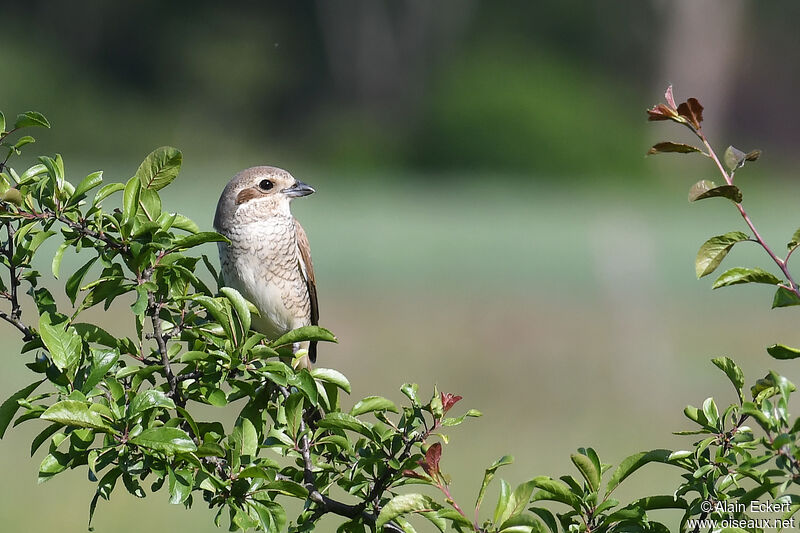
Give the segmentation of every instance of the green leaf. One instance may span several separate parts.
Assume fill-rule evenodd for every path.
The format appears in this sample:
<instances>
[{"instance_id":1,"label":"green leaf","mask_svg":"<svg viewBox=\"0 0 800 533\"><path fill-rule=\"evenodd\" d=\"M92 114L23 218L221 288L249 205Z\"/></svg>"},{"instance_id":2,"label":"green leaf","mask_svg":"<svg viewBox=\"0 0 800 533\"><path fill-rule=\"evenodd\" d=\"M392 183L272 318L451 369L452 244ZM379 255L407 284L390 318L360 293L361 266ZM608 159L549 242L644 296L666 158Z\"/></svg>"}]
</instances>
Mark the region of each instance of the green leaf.
<instances>
[{"instance_id":1,"label":"green leaf","mask_svg":"<svg viewBox=\"0 0 800 533\"><path fill-rule=\"evenodd\" d=\"M361 434L369 438L373 438L372 427L368 424L359 420L351 415L339 412L326 413L324 418L318 422L318 426L322 428L333 429L340 429L353 431Z\"/></svg>"},{"instance_id":2,"label":"green leaf","mask_svg":"<svg viewBox=\"0 0 800 533\"><path fill-rule=\"evenodd\" d=\"M270 347L275 348L282 346L291 345L296 342L313 341L319 341L338 342L337 338L327 329L317 326L303 326L287 333L270 343Z\"/></svg>"},{"instance_id":3,"label":"green leaf","mask_svg":"<svg viewBox=\"0 0 800 533\"><path fill-rule=\"evenodd\" d=\"M712 363L724 372L734 386L741 401L745 400L742 392L745 382L743 373L736 363L728 357L721 357L712 359Z\"/></svg>"},{"instance_id":4,"label":"green leaf","mask_svg":"<svg viewBox=\"0 0 800 533\"><path fill-rule=\"evenodd\" d=\"M139 167L135 175L144 189L160 190L170 184L178 175L182 162L182 155L180 151L172 147L165 146L159 148L148 154Z\"/></svg>"},{"instance_id":5,"label":"green leaf","mask_svg":"<svg viewBox=\"0 0 800 533\"><path fill-rule=\"evenodd\" d=\"M69 426L89 428L105 431L112 431L112 429L101 416L101 415L89 409L85 402L74 400L63 400L51 406L41 414L40 419L55 422Z\"/></svg>"},{"instance_id":6,"label":"green leaf","mask_svg":"<svg viewBox=\"0 0 800 533\"><path fill-rule=\"evenodd\" d=\"M647 155L652 155L660 153L667 153L671 152L684 153L692 153L696 152L701 153L703 151L696 147L687 144L670 142L661 142L652 146L647 153Z\"/></svg>"},{"instance_id":7,"label":"green leaf","mask_svg":"<svg viewBox=\"0 0 800 533\"><path fill-rule=\"evenodd\" d=\"M186 249L190 248L209 242L229 242L227 238L215 232L199 232L181 238L175 241L169 249L171 251Z\"/></svg>"},{"instance_id":8,"label":"green leaf","mask_svg":"<svg viewBox=\"0 0 800 533\"><path fill-rule=\"evenodd\" d=\"M598 491L600 480L600 473L591 459L587 456L583 454L571 454L571 459L574 465L575 465L589 485L592 491Z\"/></svg>"},{"instance_id":9,"label":"green leaf","mask_svg":"<svg viewBox=\"0 0 800 533\"><path fill-rule=\"evenodd\" d=\"M800 357L800 349L794 348L779 344L775 344L767 348L767 352L775 359L784 360L794 359Z\"/></svg>"},{"instance_id":10,"label":"green leaf","mask_svg":"<svg viewBox=\"0 0 800 533\"><path fill-rule=\"evenodd\" d=\"M725 151L723 157L725 164L729 171L734 172L743 166L746 160L747 154L739 150L732 146L729 146Z\"/></svg>"},{"instance_id":11,"label":"green leaf","mask_svg":"<svg viewBox=\"0 0 800 533\"><path fill-rule=\"evenodd\" d=\"M261 499L257 500L247 502L248 504L256 512L261 530L267 533L281 533L285 528L287 519L285 510L277 502Z\"/></svg>"},{"instance_id":12,"label":"green leaf","mask_svg":"<svg viewBox=\"0 0 800 533\"><path fill-rule=\"evenodd\" d=\"M348 393L351 393L351 387L349 382L343 374L333 369L321 368L315 368L317 367L311 369L310 373L313 378L317 380L333 384Z\"/></svg>"},{"instance_id":13,"label":"green leaf","mask_svg":"<svg viewBox=\"0 0 800 533\"><path fill-rule=\"evenodd\" d=\"M695 262L696 274L698 278L705 276L713 272L719 265L734 245L738 242L749 240L749 235L736 231L713 237L705 242L699 249Z\"/></svg>"},{"instance_id":14,"label":"green leaf","mask_svg":"<svg viewBox=\"0 0 800 533\"><path fill-rule=\"evenodd\" d=\"M242 440L241 453L243 455L255 457L258 452L259 442L258 433L253 423L250 419L241 416L236 423L241 429Z\"/></svg>"},{"instance_id":15,"label":"green leaf","mask_svg":"<svg viewBox=\"0 0 800 533\"><path fill-rule=\"evenodd\" d=\"M505 455L496 461L489 467L485 470L485 474L476 501L475 507L480 508L488 486L491 482L498 468L512 463L514 459L509 455Z\"/></svg>"},{"instance_id":16,"label":"green leaf","mask_svg":"<svg viewBox=\"0 0 800 533\"><path fill-rule=\"evenodd\" d=\"M788 307L789 306L800 305L800 297L795 292L783 287L779 287L776 292L773 299L772 308Z\"/></svg>"},{"instance_id":17,"label":"green leaf","mask_svg":"<svg viewBox=\"0 0 800 533\"><path fill-rule=\"evenodd\" d=\"M67 203L67 207L75 204L84 198L87 192L96 187L102 183L102 171L97 171L86 176L78 185Z\"/></svg>"},{"instance_id":18,"label":"green leaf","mask_svg":"<svg viewBox=\"0 0 800 533\"><path fill-rule=\"evenodd\" d=\"M40 127L50 128L50 124L46 118L41 113L34 111L28 111L18 115L14 127L16 129L35 126Z\"/></svg>"},{"instance_id":19,"label":"green leaf","mask_svg":"<svg viewBox=\"0 0 800 533\"><path fill-rule=\"evenodd\" d=\"M185 502L191 493L192 485L190 478L191 474L188 472L177 472L168 464L169 488L170 498L169 502L172 504L180 504Z\"/></svg>"},{"instance_id":20,"label":"green leaf","mask_svg":"<svg viewBox=\"0 0 800 533\"><path fill-rule=\"evenodd\" d=\"M201 231L197 224L190 219L180 214L176 213L171 227L183 230L192 233L197 233Z\"/></svg>"},{"instance_id":21,"label":"green leaf","mask_svg":"<svg viewBox=\"0 0 800 533\"><path fill-rule=\"evenodd\" d=\"M247 302L243 296L237 290L230 287L223 287L219 290L227 297L234 309L242 327L242 337L245 337L251 326L251 314L248 307Z\"/></svg>"},{"instance_id":22,"label":"green leaf","mask_svg":"<svg viewBox=\"0 0 800 533\"><path fill-rule=\"evenodd\" d=\"M580 499L570 491L570 489L565 484L545 476L539 476L532 480L536 487L542 489L543 493L537 493L534 500L548 500L560 502L570 506L577 511L580 507Z\"/></svg>"},{"instance_id":23,"label":"green leaf","mask_svg":"<svg viewBox=\"0 0 800 533\"><path fill-rule=\"evenodd\" d=\"M97 206L100 202L112 194L124 190L126 186L121 183L111 183L104 186L97 192L93 201L93 206Z\"/></svg>"},{"instance_id":24,"label":"green leaf","mask_svg":"<svg viewBox=\"0 0 800 533\"><path fill-rule=\"evenodd\" d=\"M358 416L365 413L376 411L388 411L396 413L400 412L396 405L392 401L380 396L369 396L359 401L351 410L350 414L353 416Z\"/></svg>"},{"instance_id":25,"label":"green leaf","mask_svg":"<svg viewBox=\"0 0 800 533\"><path fill-rule=\"evenodd\" d=\"M9 424L20 407L17 401L28 397L30 393L34 391L44 380L40 380L29 385L18 391L11 396L0 405L0 439L2 438Z\"/></svg>"},{"instance_id":26,"label":"green leaf","mask_svg":"<svg viewBox=\"0 0 800 533\"><path fill-rule=\"evenodd\" d=\"M156 221L161 214L162 204L161 200L157 192L151 189L141 188L139 195L139 201L140 213L149 221Z\"/></svg>"},{"instance_id":27,"label":"green leaf","mask_svg":"<svg viewBox=\"0 0 800 533\"><path fill-rule=\"evenodd\" d=\"M4 133L5 131L6 124L5 117L1 111L0 114L0 133Z\"/></svg>"},{"instance_id":28,"label":"green leaf","mask_svg":"<svg viewBox=\"0 0 800 533\"><path fill-rule=\"evenodd\" d=\"M101 350L92 348L92 360L90 372L82 386L82 391L87 394L103 379L108 371L118 361L120 353L116 350Z\"/></svg>"},{"instance_id":29,"label":"green leaf","mask_svg":"<svg viewBox=\"0 0 800 533\"><path fill-rule=\"evenodd\" d=\"M62 261L64 252L70 245L65 242L60 244L54 256L52 263L51 268L53 275L57 280L59 276L60 266Z\"/></svg>"},{"instance_id":30,"label":"green leaf","mask_svg":"<svg viewBox=\"0 0 800 533\"><path fill-rule=\"evenodd\" d=\"M495 507L493 518L493 522L498 524L501 523L501 517L505 512L509 505L511 489L509 484L505 480L501 479L500 482L500 489L497 503Z\"/></svg>"},{"instance_id":31,"label":"green leaf","mask_svg":"<svg viewBox=\"0 0 800 533\"><path fill-rule=\"evenodd\" d=\"M137 394L130 405L129 418L133 418L145 411L155 408L175 409L175 404L173 400L167 397L165 393L161 391L153 389L149 389Z\"/></svg>"},{"instance_id":32,"label":"green leaf","mask_svg":"<svg viewBox=\"0 0 800 533\"><path fill-rule=\"evenodd\" d=\"M138 315L142 315L146 311L148 303L148 293L147 288L141 285L137 285L135 289L136 290L137 298L131 306L131 310L133 314Z\"/></svg>"},{"instance_id":33,"label":"green leaf","mask_svg":"<svg viewBox=\"0 0 800 533\"><path fill-rule=\"evenodd\" d=\"M35 141L34 137L28 136L24 136L20 138L19 138L17 142L14 144L13 148L14 150L18 150L22 147L28 144L34 143Z\"/></svg>"},{"instance_id":34,"label":"green leaf","mask_svg":"<svg viewBox=\"0 0 800 533\"><path fill-rule=\"evenodd\" d=\"M229 339L233 337L233 333L230 329L230 320L223 305L215 299L204 295L195 295L190 298L200 304L223 329Z\"/></svg>"},{"instance_id":35,"label":"green leaf","mask_svg":"<svg viewBox=\"0 0 800 533\"><path fill-rule=\"evenodd\" d=\"M638 453L630 456L622 461L612 475L607 485L606 491L606 495L610 494L621 482L641 467L651 462L657 462L666 463L671 453L669 450L661 449L657 449L651 451Z\"/></svg>"},{"instance_id":36,"label":"green leaf","mask_svg":"<svg viewBox=\"0 0 800 533\"><path fill-rule=\"evenodd\" d=\"M125 184L123 199L123 212L122 225L125 227L130 227L138 211L138 207L141 185L138 179L132 178Z\"/></svg>"},{"instance_id":37,"label":"green leaf","mask_svg":"<svg viewBox=\"0 0 800 533\"><path fill-rule=\"evenodd\" d=\"M177 428L163 426L165 427L151 428L145 429L138 435L130 439L131 443L170 455L180 453L193 452L197 449L194 443L187 433L182 430Z\"/></svg>"},{"instance_id":38,"label":"green leaf","mask_svg":"<svg viewBox=\"0 0 800 533\"><path fill-rule=\"evenodd\" d=\"M511 526L506 522L518 517L524 511L526 506L529 502L533 491L537 486L533 479L517 486L511 494L508 500L508 504L497 522L501 524L503 528Z\"/></svg>"},{"instance_id":39,"label":"green leaf","mask_svg":"<svg viewBox=\"0 0 800 533\"><path fill-rule=\"evenodd\" d=\"M71 374L80 362L82 350L82 344L81 337L75 332L74 328L70 327L65 330L58 326L53 326L48 323L47 315L43 315L40 319L39 330L42 340L51 355L56 366L61 370Z\"/></svg>"},{"instance_id":40,"label":"green leaf","mask_svg":"<svg viewBox=\"0 0 800 533\"><path fill-rule=\"evenodd\" d=\"M741 191L735 185L727 185L717 186L714 182L707 180L702 180L693 185L690 190L688 198L690 202L713 197L723 197L727 198L735 203L741 203L742 199Z\"/></svg>"},{"instance_id":41,"label":"green leaf","mask_svg":"<svg viewBox=\"0 0 800 533\"><path fill-rule=\"evenodd\" d=\"M712 289L738 284L753 283L759 283L773 285L781 284L781 280L772 274L759 268L752 268L736 267L728 270L719 276L712 286Z\"/></svg>"},{"instance_id":42,"label":"green leaf","mask_svg":"<svg viewBox=\"0 0 800 533\"><path fill-rule=\"evenodd\" d=\"M276 492L301 499L307 498L309 493L307 489L298 483L288 480L281 480L277 481L273 481L263 485L263 490L270 492ZM239 477L243 477L241 473Z\"/></svg>"},{"instance_id":43,"label":"green leaf","mask_svg":"<svg viewBox=\"0 0 800 533\"><path fill-rule=\"evenodd\" d=\"M375 524L376 528L380 528L398 517L412 513L434 510L440 507L429 496L413 493L398 495L391 499L381 510L378 516Z\"/></svg>"},{"instance_id":44,"label":"green leaf","mask_svg":"<svg viewBox=\"0 0 800 533\"><path fill-rule=\"evenodd\" d=\"M85 277L89 270L97 260L99 257L94 257L87 262L73 273L66 282L65 287L65 291L71 302L74 306L78 291Z\"/></svg>"}]
</instances>

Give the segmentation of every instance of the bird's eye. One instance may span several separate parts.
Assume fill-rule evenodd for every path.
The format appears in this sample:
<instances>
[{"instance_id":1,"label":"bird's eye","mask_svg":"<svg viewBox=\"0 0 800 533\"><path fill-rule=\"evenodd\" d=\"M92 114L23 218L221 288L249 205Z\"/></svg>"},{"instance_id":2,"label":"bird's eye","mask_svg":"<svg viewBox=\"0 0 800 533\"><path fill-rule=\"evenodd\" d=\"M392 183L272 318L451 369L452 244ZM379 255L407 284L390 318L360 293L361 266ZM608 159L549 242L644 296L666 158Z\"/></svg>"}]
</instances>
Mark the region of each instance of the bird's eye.
<instances>
[{"instance_id":1,"label":"bird's eye","mask_svg":"<svg viewBox=\"0 0 800 533\"><path fill-rule=\"evenodd\" d=\"M260 181L259 186L260 189L265 190L269 190L273 187L273 183L269 180L267 179L263 179L265 180Z\"/></svg>"}]
</instances>

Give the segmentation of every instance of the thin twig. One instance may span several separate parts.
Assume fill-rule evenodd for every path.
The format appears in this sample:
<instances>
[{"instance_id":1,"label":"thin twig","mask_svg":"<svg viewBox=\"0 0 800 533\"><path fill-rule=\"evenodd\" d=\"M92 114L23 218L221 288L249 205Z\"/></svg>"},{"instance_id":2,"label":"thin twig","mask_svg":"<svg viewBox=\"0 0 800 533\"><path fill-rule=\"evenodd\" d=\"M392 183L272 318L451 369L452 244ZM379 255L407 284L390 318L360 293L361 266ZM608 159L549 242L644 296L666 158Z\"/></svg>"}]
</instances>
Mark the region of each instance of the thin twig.
<instances>
[{"instance_id":1,"label":"thin twig","mask_svg":"<svg viewBox=\"0 0 800 533\"><path fill-rule=\"evenodd\" d=\"M735 203L736 206L742 217L752 232L756 240L780 269L790 284L791 291L800 297L800 289L789 271L786 260L782 259L775 254L771 248L762 237L758 231L741 203ZM728 185L733 185L733 174L726 171L720 160L705 136L702 132L691 127L690 128L703 143L708 151L708 155L712 158L719 170Z\"/></svg>"}]
</instances>

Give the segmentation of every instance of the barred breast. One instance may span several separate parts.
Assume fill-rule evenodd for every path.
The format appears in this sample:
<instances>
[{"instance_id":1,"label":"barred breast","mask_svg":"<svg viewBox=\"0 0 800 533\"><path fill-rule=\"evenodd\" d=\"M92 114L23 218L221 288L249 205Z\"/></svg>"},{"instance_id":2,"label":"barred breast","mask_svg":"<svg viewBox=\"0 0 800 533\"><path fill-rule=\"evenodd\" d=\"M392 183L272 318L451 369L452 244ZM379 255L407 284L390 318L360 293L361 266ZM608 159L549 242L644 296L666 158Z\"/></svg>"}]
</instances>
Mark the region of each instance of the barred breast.
<instances>
[{"instance_id":1,"label":"barred breast","mask_svg":"<svg viewBox=\"0 0 800 533\"><path fill-rule=\"evenodd\" d=\"M223 233L232 243L219 243L222 273L226 285L236 289L259 309L260 317L253 316L253 328L271 338L275 338L292 329L310 324L311 307L307 286L300 271L294 218L278 216L225 228Z\"/></svg>"}]
</instances>

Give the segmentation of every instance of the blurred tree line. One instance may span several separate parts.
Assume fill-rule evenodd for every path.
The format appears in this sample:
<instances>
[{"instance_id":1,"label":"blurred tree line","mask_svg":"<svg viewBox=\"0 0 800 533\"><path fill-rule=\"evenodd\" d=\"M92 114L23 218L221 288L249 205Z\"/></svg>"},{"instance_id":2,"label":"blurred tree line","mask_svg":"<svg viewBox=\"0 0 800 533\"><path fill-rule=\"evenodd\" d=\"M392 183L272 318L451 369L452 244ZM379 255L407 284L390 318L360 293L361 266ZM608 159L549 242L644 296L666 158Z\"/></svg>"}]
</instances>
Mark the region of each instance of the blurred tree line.
<instances>
[{"instance_id":1,"label":"blurred tree line","mask_svg":"<svg viewBox=\"0 0 800 533\"><path fill-rule=\"evenodd\" d=\"M676 62L674 52L698 38L690 23L715 27L708 15L726 6L721 24L739 26L746 20L748 32L722 31L708 45L716 86L737 88L729 93L729 108L765 91L754 74L767 74L779 59L763 58L763 48L775 46L797 55L796 32L790 31L785 9L799 10L787 1L754 8L748 1L707 0L699 13L691 0L624 0L616 2L548 1L413 0L394 2L368 0L219 3L208 0L118 2L98 0L84 3L33 0L1 7L5 37L0 51L1 93L5 109L40 108L69 135L57 144L81 154L91 145L94 156L137 158L156 144L175 143L191 154L302 161L344 169L411 169L449 173L487 170L544 176L632 176L643 172L641 110L651 103L652 88L681 80L683 67L700 89L707 67ZM730 113L730 124L763 141L783 112L770 103L787 98L765 99L759 113ZM761 46L745 54L723 54L734 45L742 52L741 40ZM784 83L768 90L786 91Z\"/></svg>"}]
</instances>

